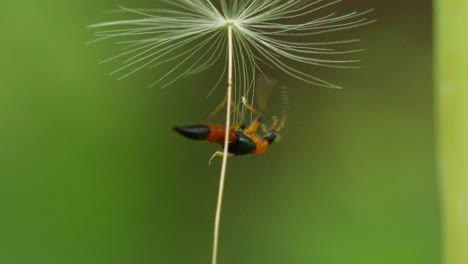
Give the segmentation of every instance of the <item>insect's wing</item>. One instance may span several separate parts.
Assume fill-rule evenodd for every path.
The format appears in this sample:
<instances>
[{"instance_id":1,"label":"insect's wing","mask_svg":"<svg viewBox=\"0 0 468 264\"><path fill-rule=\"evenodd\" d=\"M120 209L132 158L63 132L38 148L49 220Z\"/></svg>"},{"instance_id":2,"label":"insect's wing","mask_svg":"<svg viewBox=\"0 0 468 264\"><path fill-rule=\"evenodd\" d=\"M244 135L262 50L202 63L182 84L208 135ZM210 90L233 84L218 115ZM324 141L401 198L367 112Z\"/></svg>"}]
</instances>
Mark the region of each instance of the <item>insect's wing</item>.
<instances>
[{"instance_id":1,"label":"insect's wing","mask_svg":"<svg viewBox=\"0 0 468 264\"><path fill-rule=\"evenodd\" d=\"M256 107L260 112L265 114L270 112L272 111L270 102L270 98L272 94L273 90L277 84L277 80L273 78L267 78L263 76L258 78L257 78L256 82L255 95L255 102Z\"/></svg>"},{"instance_id":2,"label":"insect's wing","mask_svg":"<svg viewBox=\"0 0 468 264\"><path fill-rule=\"evenodd\" d=\"M256 83L255 98L256 106L257 110L265 116L266 122L264 126L264 131L269 131L274 130L278 132L283 128L286 121L288 111L289 103L289 98L287 89L285 86L278 84L277 80L273 78L268 78L262 77L257 79Z\"/></svg>"}]
</instances>

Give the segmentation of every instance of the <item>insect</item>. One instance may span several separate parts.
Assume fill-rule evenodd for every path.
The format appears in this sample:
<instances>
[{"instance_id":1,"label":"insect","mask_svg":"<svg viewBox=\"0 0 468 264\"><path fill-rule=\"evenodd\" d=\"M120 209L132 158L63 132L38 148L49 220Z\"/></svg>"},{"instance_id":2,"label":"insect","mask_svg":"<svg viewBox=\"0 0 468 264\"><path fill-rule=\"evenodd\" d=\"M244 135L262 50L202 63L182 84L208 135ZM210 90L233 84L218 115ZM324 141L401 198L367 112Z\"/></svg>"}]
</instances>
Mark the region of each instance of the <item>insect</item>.
<instances>
[{"instance_id":1,"label":"insect","mask_svg":"<svg viewBox=\"0 0 468 264\"><path fill-rule=\"evenodd\" d=\"M244 97L242 101L245 107L258 115L247 128L244 124L234 124L229 130L229 136L228 155L232 157L234 156L250 154L257 155L266 151L279 135L279 133L284 126L284 117L280 122L276 116L272 117L273 123L268 129L262 122L264 117L256 110L250 106ZM184 126L176 127L173 129L183 136L193 140L198 140L216 143L222 146L224 144L226 128L224 126L213 124L199 124L201 125ZM217 151L210 160L217 156L223 156L223 151ZM261 126L264 135L260 136L257 132Z\"/></svg>"}]
</instances>

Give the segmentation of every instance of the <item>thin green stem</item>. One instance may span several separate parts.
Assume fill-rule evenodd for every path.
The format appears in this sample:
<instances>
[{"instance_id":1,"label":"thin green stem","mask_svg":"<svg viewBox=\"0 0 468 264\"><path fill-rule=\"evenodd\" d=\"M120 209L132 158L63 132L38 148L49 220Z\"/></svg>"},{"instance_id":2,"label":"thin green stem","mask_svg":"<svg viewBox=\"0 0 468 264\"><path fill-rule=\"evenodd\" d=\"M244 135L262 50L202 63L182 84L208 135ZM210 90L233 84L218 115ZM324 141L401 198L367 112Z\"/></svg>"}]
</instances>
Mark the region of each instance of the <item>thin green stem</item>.
<instances>
[{"instance_id":1,"label":"thin green stem","mask_svg":"<svg viewBox=\"0 0 468 264\"><path fill-rule=\"evenodd\" d=\"M440 175L440 186L442 198L442 222L444 250L444 264L457 264L468 263L468 157L468 49L468 33L467 29L468 21L468 0L435 0L435 14L436 76L436 90L438 137L438 167Z\"/></svg>"}]
</instances>

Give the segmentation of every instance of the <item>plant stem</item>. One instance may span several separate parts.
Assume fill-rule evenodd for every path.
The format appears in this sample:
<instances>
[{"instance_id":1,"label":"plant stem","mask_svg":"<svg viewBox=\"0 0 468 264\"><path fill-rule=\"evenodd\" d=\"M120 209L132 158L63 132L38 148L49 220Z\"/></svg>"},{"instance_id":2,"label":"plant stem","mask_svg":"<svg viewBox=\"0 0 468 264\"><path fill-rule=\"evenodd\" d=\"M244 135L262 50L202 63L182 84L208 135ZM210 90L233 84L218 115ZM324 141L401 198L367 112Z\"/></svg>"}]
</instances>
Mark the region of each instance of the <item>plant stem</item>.
<instances>
[{"instance_id":1,"label":"plant stem","mask_svg":"<svg viewBox=\"0 0 468 264\"><path fill-rule=\"evenodd\" d=\"M214 229L213 245L212 256L212 264L217 264L217 256L219 240L219 233L221 213L223 196L224 187L227 165L228 152L229 138L231 107L232 96L233 76L233 49L232 24L228 24L227 29L228 27L228 79L227 92L226 111L225 132L225 136L222 163L219 182L219 186L215 218Z\"/></svg>"},{"instance_id":2,"label":"plant stem","mask_svg":"<svg viewBox=\"0 0 468 264\"><path fill-rule=\"evenodd\" d=\"M438 167L440 175L442 202L442 222L444 250L444 264L455 264L468 263L468 134L468 36L467 32L468 18L468 5L466 0L435 0L436 21L435 41L436 47L436 84L438 140Z\"/></svg>"}]
</instances>

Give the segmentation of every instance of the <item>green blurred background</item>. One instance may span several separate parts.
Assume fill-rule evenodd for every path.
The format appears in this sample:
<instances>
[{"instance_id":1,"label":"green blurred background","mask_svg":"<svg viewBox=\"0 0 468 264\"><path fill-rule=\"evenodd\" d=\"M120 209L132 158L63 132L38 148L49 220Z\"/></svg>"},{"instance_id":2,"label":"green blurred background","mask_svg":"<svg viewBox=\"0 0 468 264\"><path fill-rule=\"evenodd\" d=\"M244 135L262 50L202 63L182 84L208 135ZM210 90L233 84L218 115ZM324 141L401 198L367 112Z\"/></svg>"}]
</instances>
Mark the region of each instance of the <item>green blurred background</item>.
<instances>
[{"instance_id":1,"label":"green blurred background","mask_svg":"<svg viewBox=\"0 0 468 264\"><path fill-rule=\"evenodd\" d=\"M84 26L110 19L105 12L119 5L131 7L157 7L157 1L51 1L25 1L3 2L0 75L0 263L81 263L210 263L213 221L220 161L208 166L208 158L219 147L185 140L172 131L173 125L201 123L221 99L221 94L205 99L210 87L216 79L209 71L183 79L167 89L146 88L157 72L143 71L130 78L120 81L107 74L119 65L114 63L98 65L99 61L117 53L119 48L109 42L85 45L92 37L92 31ZM360 70L319 70L317 74L346 88L342 90L316 88L287 78L291 103L288 122L281 141L261 156L248 156L229 160L220 243L220 263L278 263L351 264L380 263L435 264L441 261L438 197L434 164L434 146L432 78L432 11L430 1L349 1L336 6L340 12L377 8L371 15L379 22L343 34L360 37L366 51L360 54L362 61Z\"/></svg>"}]
</instances>

